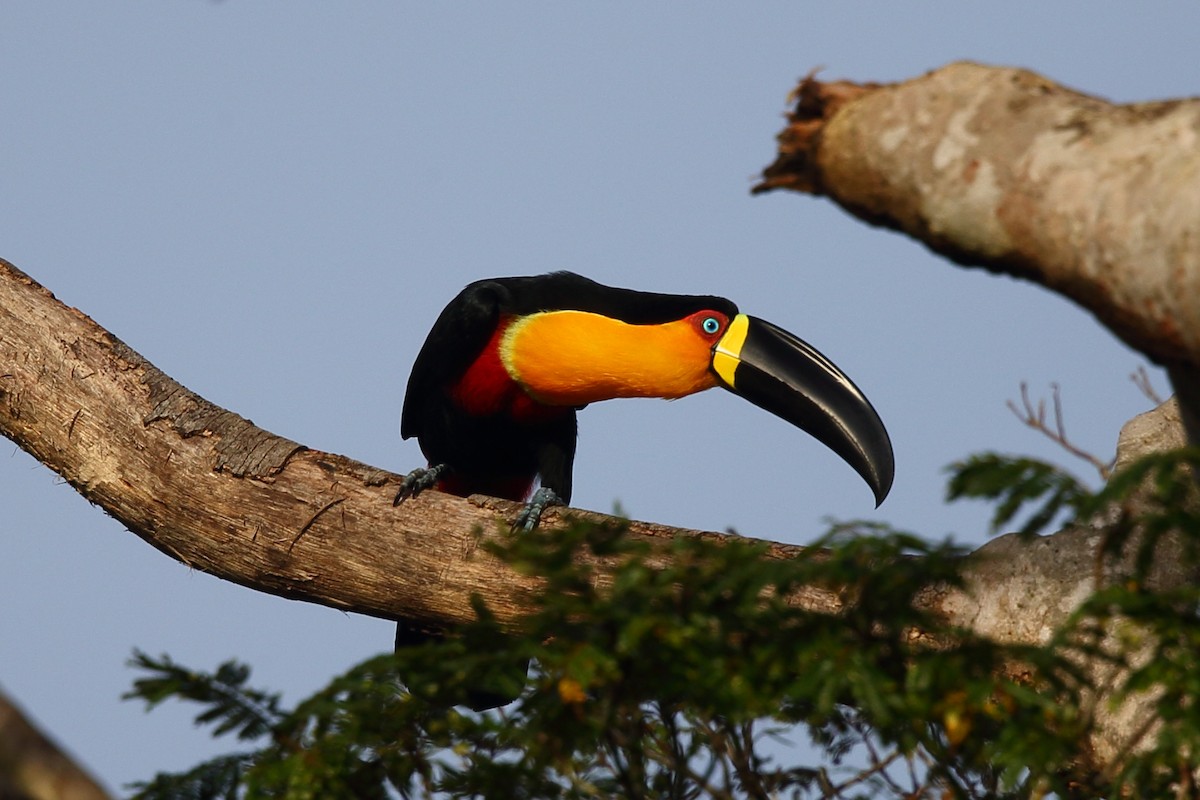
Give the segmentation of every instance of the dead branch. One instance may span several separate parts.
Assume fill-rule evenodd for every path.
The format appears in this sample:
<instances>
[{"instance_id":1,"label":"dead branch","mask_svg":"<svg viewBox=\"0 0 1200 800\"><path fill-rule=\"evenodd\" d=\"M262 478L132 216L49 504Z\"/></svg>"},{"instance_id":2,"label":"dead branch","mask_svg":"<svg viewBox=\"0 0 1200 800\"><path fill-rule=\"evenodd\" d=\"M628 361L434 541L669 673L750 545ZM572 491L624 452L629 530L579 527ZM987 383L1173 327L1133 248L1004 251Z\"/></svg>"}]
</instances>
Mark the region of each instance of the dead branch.
<instances>
[{"instance_id":1,"label":"dead branch","mask_svg":"<svg viewBox=\"0 0 1200 800\"><path fill-rule=\"evenodd\" d=\"M1027 383L1021 382L1020 387L1022 407L1018 408L1015 402L1011 400L1006 402L1007 407L1022 423L1044 435L1072 455L1091 464L1099 473L1102 479L1107 480L1112 473L1113 460L1106 461L1071 442L1066 433L1062 406L1060 389L1057 384L1052 384L1052 394L1055 426L1051 427L1046 418L1046 408L1044 399L1040 399L1036 405L1030 399Z\"/></svg>"},{"instance_id":2,"label":"dead branch","mask_svg":"<svg viewBox=\"0 0 1200 800\"><path fill-rule=\"evenodd\" d=\"M1147 371L1144 366L1139 366L1135 372L1130 375L1130 378L1140 392L1156 406L1160 405L1165 401L1154 388Z\"/></svg>"},{"instance_id":3,"label":"dead branch","mask_svg":"<svg viewBox=\"0 0 1200 800\"><path fill-rule=\"evenodd\" d=\"M778 156L754 191L785 189L827 196L865 221L903 231L956 262L1028 279L1058 292L1087 308L1127 342L1161 364L1200 366L1200 226L1200 98L1120 105L1074 91L1029 71L960 62L899 84L801 81L787 127L778 136Z\"/></svg>"}]
</instances>

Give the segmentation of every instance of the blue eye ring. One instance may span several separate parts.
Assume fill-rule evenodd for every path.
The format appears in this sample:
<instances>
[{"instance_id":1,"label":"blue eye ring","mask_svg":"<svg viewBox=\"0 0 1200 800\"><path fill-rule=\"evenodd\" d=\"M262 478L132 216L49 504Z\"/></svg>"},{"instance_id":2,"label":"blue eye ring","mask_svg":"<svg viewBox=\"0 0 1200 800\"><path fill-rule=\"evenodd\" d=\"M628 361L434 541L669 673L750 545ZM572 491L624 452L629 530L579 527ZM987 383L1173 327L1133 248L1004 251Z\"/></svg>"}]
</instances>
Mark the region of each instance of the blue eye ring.
<instances>
[{"instance_id":1,"label":"blue eye ring","mask_svg":"<svg viewBox=\"0 0 1200 800\"><path fill-rule=\"evenodd\" d=\"M701 323L701 328L704 333L711 335L717 333L720 329L720 321L715 317L710 316L703 319Z\"/></svg>"}]
</instances>

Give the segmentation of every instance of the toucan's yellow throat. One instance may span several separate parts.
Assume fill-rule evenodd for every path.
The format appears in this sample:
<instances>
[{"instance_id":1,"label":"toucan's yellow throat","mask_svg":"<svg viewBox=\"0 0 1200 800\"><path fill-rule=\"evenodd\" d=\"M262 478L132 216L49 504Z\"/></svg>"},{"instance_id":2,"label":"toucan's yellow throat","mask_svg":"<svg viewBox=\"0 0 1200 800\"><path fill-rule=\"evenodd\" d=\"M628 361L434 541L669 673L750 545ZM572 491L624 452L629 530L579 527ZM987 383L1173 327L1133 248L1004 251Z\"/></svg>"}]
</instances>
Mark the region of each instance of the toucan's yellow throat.
<instances>
[{"instance_id":1,"label":"toucan's yellow throat","mask_svg":"<svg viewBox=\"0 0 1200 800\"><path fill-rule=\"evenodd\" d=\"M679 398L720 384L711 370L713 348L729 327L728 317L716 311L701 311L679 320L658 324L635 325L599 314L572 310L539 312L515 319L507 328L500 344L500 358L509 375L534 398L549 405L577 406L620 397L648 397Z\"/></svg>"}]
</instances>

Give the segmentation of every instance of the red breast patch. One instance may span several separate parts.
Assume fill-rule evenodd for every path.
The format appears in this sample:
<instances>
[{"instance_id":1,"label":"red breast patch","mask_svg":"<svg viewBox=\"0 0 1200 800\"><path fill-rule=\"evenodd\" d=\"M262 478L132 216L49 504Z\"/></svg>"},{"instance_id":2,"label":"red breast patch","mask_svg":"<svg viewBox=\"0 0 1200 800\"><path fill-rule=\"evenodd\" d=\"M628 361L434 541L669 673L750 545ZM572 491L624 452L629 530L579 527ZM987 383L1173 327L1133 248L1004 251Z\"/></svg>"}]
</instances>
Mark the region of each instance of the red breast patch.
<instances>
[{"instance_id":1,"label":"red breast patch","mask_svg":"<svg viewBox=\"0 0 1200 800\"><path fill-rule=\"evenodd\" d=\"M481 417L499 415L505 415L518 422L535 422L558 416L568 409L545 405L533 399L511 378L500 358L500 344L510 319L502 319L487 344L458 380L448 390L456 404L469 415Z\"/></svg>"}]
</instances>

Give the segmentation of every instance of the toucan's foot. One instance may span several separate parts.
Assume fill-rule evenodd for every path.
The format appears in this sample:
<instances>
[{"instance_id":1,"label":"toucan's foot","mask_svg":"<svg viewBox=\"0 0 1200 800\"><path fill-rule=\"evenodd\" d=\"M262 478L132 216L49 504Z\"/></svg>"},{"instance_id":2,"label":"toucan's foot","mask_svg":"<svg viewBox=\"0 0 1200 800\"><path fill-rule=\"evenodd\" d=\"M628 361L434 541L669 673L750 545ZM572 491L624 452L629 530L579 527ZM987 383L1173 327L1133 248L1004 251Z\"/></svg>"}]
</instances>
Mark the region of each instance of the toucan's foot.
<instances>
[{"instance_id":1,"label":"toucan's foot","mask_svg":"<svg viewBox=\"0 0 1200 800\"><path fill-rule=\"evenodd\" d=\"M550 488L540 487L533 495L523 508L515 520L512 527L513 531L529 532L537 527L545 509L554 506L567 505L560 496Z\"/></svg>"},{"instance_id":2,"label":"toucan's foot","mask_svg":"<svg viewBox=\"0 0 1200 800\"><path fill-rule=\"evenodd\" d=\"M402 481L399 489L392 504L396 505L408 498L416 496L426 489L433 488L450 468L449 464L439 464L425 468L417 468L408 473Z\"/></svg>"}]
</instances>

